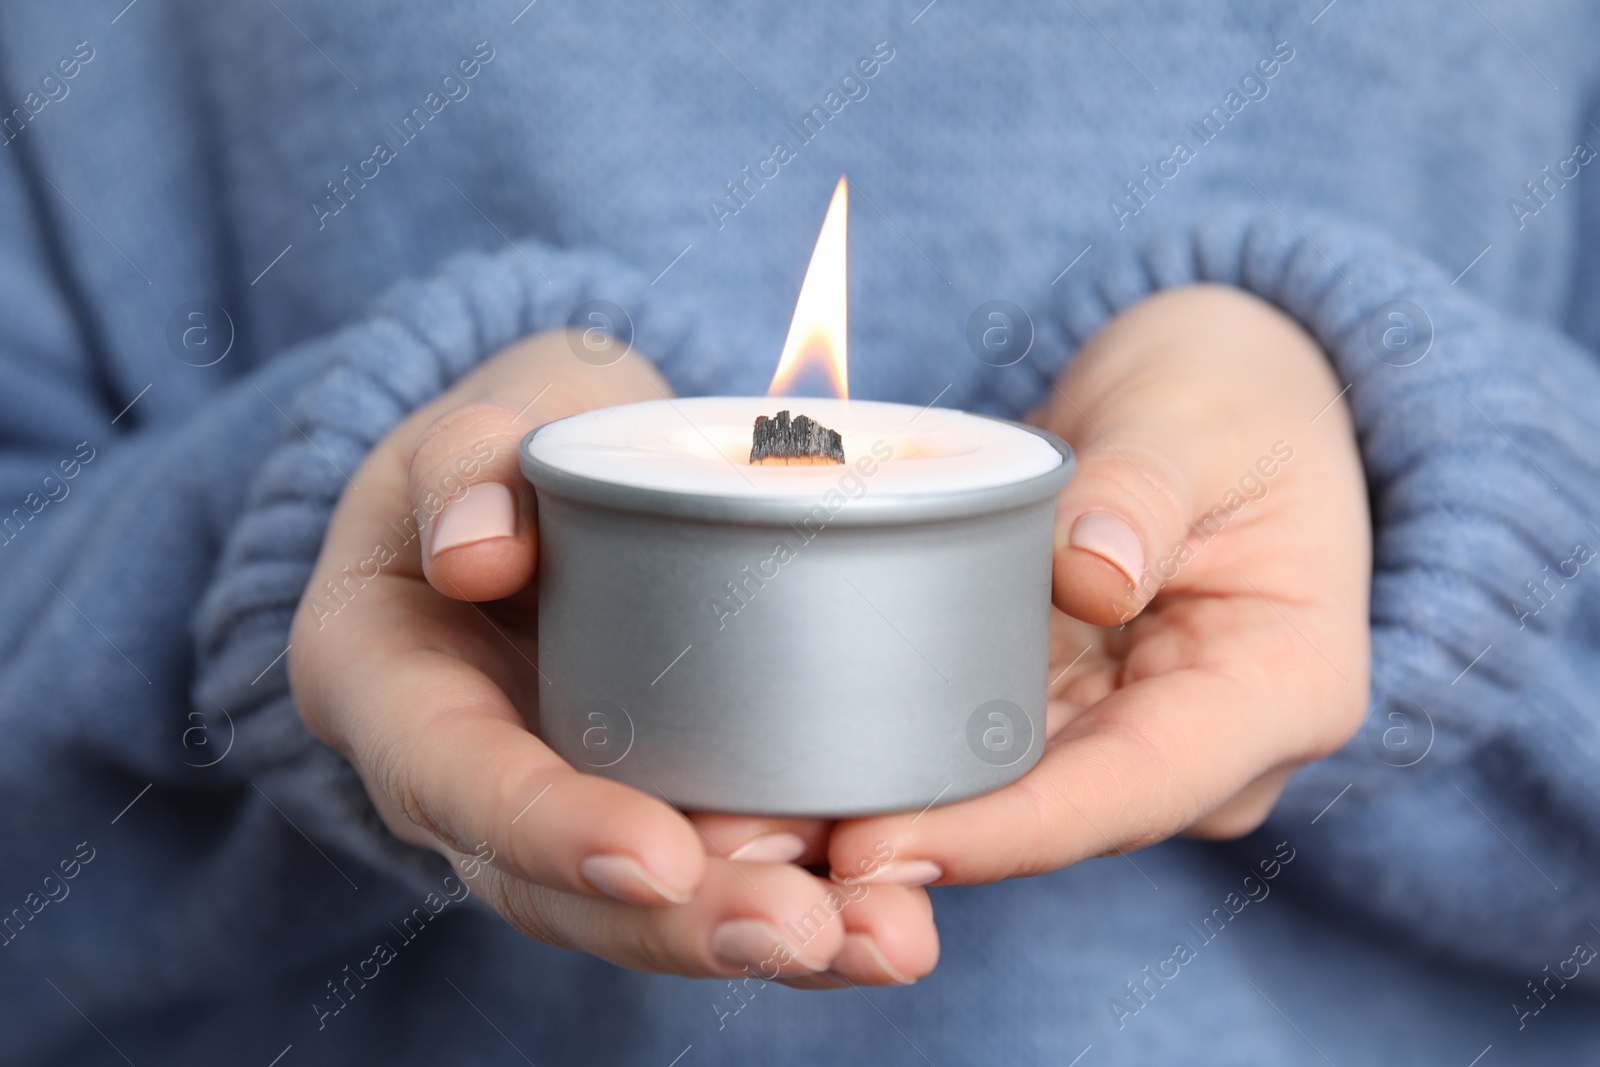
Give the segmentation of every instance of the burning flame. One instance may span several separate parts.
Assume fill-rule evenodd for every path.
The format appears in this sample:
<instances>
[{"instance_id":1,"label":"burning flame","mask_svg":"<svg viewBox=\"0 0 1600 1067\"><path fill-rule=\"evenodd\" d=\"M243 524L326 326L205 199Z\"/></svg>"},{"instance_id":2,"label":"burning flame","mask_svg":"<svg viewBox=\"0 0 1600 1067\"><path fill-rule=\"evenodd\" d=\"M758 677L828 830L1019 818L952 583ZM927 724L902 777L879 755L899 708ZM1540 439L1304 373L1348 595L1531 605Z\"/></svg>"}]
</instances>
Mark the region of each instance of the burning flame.
<instances>
[{"instance_id":1,"label":"burning flame","mask_svg":"<svg viewBox=\"0 0 1600 1067\"><path fill-rule=\"evenodd\" d=\"M782 353L768 390L768 396L784 395L801 373L813 367L826 373L836 397L848 399L846 248L848 185L843 175L836 186L803 281Z\"/></svg>"}]
</instances>

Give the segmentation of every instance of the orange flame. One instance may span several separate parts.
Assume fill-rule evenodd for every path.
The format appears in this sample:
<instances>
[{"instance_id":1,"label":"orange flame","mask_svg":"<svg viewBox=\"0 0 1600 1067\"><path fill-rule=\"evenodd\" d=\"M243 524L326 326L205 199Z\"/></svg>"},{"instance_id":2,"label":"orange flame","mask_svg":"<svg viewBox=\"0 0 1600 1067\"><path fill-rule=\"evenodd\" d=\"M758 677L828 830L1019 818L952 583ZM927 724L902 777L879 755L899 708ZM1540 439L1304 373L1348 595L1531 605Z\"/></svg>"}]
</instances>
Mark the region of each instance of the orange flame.
<instances>
[{"instance_id":1,"label":"orange flame","mask_svg":"<svg viewBox=\"0 0 1600 1067\"><path fill-rule=\"evenodd\" d=\"M768 390L768 396L781 395L794 384L796 378L808 368L817 367L825 372L837 397L848 399L846 247L848 202L848 184L842 175L836 186L803 281L781 356Z\"/></svg>"}]
</instances>

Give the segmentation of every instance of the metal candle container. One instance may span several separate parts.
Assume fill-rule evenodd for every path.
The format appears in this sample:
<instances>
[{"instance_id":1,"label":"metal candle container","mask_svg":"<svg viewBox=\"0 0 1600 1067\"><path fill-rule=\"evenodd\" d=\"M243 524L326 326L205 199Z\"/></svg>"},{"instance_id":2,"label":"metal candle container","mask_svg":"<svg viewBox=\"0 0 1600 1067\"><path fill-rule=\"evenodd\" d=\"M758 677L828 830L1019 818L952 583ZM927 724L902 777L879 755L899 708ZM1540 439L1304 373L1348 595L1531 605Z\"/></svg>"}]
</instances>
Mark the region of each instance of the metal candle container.
<instances>
[{"instance_id":1,"label":"metal candle container","mask_svg":"<svg viewBox=\"0 0 1600 1067\"><path fill-rule=\"evenodd\" d=\"M584 419L630 426L627 407L550 423L524 438L519 460L537 495L539 735L576 768L619 780L685 809L785 816L841 817L919 808L982 794L1018 778L1038 760L1044 741L1054 499L1073 473L1072 451L1052 434L1003 420L896 405L799 400L784 403L846 429L845 466L740 471L738 427L748 452L750 417L726 419L727 410L770 411L780 402L751 398L705 398L630 405L679 420L679 446L613 443L601 422L583 445ZM959 451L964 436L1003 428L1029 456L1026 474L953 477L946 490L895 480L937 450ZM630 473L630 453L646 466L671 447L696 448L719 482ZM867 409L883 424L907 426L900 435L849 434L851 419Z\"/></svg>"}]
</instances>

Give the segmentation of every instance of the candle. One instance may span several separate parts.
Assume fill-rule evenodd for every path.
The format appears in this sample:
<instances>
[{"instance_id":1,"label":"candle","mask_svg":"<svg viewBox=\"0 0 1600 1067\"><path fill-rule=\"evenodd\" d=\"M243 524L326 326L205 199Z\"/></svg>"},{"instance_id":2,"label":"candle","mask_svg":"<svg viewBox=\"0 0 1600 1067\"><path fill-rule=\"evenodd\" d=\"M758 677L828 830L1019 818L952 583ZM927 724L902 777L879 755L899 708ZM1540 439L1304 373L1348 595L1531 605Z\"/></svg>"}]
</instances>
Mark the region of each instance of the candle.
<instances>
[{"instance_id":1,"label":"candle","mask_svg":"<svg viewBox=\"0 0 1600 1067\"><path fill-rule=\"evenodd\" d=\"M853 472L875 499L991 488L1015 483L1047 473L1062 464L1061 452L1037 434L1002 421L949 410L861 400L704 397L651 401L593 411L556 422L534 436L528 454L550 467L578 476L638 488L739 498L817 499L836 487L843 476ZM787 467L749 463L753 423L758 416L774 414L782 405L841 432L845 463Z\"/></svg>"},{"instance_id":2,"label":"candle","mask_svg":"<svg viewBox=\"0 0 1600 1067\"><path fill-rule=\"evenodd\" d=\"M719 397L665 399L593 411L549 424L524 438L520 464L537 491L539 531L539 734L578 768L622 780L686 808L784 816L842 817L946 803L993 789L1027 772L1043 749L1054 498L1072 474L1072 452L1054 435L1015 423L953 411L845 398L845 184L841 178L808 269L772 389L780 393L819 363L839 398Z\"/></svg>"}]
</instances>

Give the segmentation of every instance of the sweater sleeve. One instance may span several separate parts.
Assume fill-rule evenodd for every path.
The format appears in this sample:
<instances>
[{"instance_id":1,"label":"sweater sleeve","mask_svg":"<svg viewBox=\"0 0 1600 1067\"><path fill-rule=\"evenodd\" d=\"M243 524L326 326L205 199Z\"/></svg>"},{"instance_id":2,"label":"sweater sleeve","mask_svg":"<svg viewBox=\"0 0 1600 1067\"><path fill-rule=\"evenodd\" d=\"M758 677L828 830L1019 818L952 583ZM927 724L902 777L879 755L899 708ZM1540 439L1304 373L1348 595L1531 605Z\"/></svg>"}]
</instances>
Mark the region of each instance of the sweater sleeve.
<instances>
[{"instance_id":1,"label":"sweater sleeve","mask_svg":"<svg viewBox=\"0 0 1600 1067\"><path fill-rule=\"evenodd\" d=\"M1125 240L1090 270L1068 277L1039 330L1045 348L1068 354L1118 311L1163 288L1206 282L1236 286L1261 296L1297 319L1325 350L1348 391L1372 506L1375 556L1370 618L1374 660L1369 718L1362 732L1341 751L1295 776L1264 832L1295 841L1303 857L1299 884L1310 899L1439 954L1530 974L1572 955L1575 942L1600 943L1600 793L1600 602L1587 587L1600 567L1600 476L1594 415L1600 408L1596 355L1556 329L1509 315L1456 286L1448 272L1383 236L1335 219L1302 218L1298 229L1270 210L1238 209L1139 246ZM999 404L1017 410L1037 400L1063 360L1017 366L991 383Z\"/></svg>"},{"instance_id":2,"label":"sweater sleeve","mask_svg":"<svg viewBox=\"0 0 1600 1067\"><path fill-rule=\"evenodd\" d=\"M598 308L598 322L647 353L666 377L682 387L716 364L698 349L692 370L686 366L691 322L655 298L645 278L600 254L523 244L501 254L459 256L433 279L400 285L382 300L371 318L327 340L325 366L285 404L296 429L265 455L225 544L193 624L199 662L194 703L203 712L226 706L250 757L236 761L231 776L273 782L279 804L309 836L383 871L408 878L423 892L437 884L442 862L434 854L400 843L381 825L352 767L309 735L294 711L282 658L293 613L310 576L321 539L349 473L395 424L487 358L523 336L568 325L576 309Z\"/></svg>"}]
</instances>

